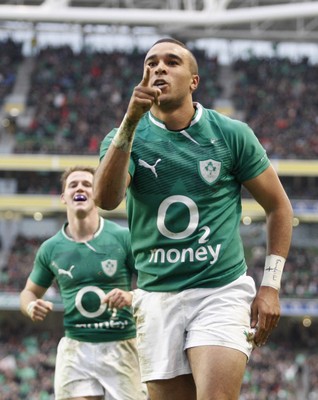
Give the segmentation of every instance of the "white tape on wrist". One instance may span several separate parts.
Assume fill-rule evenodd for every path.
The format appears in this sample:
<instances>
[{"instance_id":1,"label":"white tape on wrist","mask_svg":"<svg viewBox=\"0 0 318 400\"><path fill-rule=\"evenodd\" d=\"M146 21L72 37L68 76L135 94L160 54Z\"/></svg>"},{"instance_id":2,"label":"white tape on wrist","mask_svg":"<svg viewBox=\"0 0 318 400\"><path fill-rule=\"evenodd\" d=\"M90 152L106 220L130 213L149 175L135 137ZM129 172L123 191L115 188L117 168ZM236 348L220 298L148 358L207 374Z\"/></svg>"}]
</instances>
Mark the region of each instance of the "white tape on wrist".
<instances>
[{"instance_id":1,"label":"white tape on wrist","mask_svg":"<svg viewBox=\"0 0 318 400\"><path fill-rule=\"evenodd\" d=\"M36 303L35 301L31 301L28 305L26 309L27 313L31 318L32 316L32 312L34 307Z\"/></svg>"},{"instance_id":2,"label":"white tape on wrist","mask_svg":"<svg viewBox=\"0 0 318 400\"><path fill-rule=\"evenodd\" d=\"M281 285L281 279L284 266L286 261L283 257L271 254L266 257L264 271L263 280L262 278L261 286L268 286L273 288L279 290Z\"/></svg>"},{"instance_id":3,"label":"white tape on wrist","mask_svg":"<svg viewBox=\"0 0 318 400\"><path fill-rule=\"evenodd\" d=\"M112 140L112 143L116 148L121 150L127 153L131 152L132 144L132 142L127 140L126 138L118 137L115 136Z\"/></svg>"},{"instance_id":4,"label":"white tape on wrist","mask_svg":"<svg viewBox=\"0 0 318 400\"><path fill-rule=\"evenodd\" d=\"M126 115L125 115L123 120L113 139L112 138L112 143L116 148L121 150L127 153L130 153L132 148L133 141L135 130L137 123L133 123L128 120Z\"/></svg>"}]
</instances>

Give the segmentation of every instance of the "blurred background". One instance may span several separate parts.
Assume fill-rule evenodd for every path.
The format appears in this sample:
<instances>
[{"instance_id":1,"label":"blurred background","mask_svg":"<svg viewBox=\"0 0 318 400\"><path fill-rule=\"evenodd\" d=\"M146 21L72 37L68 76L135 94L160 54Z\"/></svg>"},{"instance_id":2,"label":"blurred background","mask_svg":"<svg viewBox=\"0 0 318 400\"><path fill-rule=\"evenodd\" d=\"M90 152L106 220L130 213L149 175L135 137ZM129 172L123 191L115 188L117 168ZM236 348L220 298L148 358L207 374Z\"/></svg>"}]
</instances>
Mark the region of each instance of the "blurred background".
<instances>
[{"instance_id":1,"label":"blurred background","mask_svg":"<svg viewBox=\"0 0 318 400\"><path fill-rule=\"evenodd\" d=\"M41 242L58 231L65 220L65 210L60 201L60 174L64 168L78 164L98 165L99 143L111 128L120 124L133 88L141 80L144 53L158 38L171 36L186 42L198 59L201 81L195 97L205 106L246 122L251 126L268 153L293 204L295 217L292 246L283 277L281 293L282 316L279 326L266 346L254 351L246 372L240 400L318 400L318 1L225 0L0 0L0 400L53 400L53 379L56 348L59 338L63 335L62 320L63 309L57 287L52 287L46 295L55 305L55 310L43 324L34 324L19 312L19 294L32 267L35 253ZM259 284L263 272L265 241L264 213L244 191L241 229L245 245L249 272ZM124 202L113 212L102 214L126 226Z\"/></svg>"}]
</instances>

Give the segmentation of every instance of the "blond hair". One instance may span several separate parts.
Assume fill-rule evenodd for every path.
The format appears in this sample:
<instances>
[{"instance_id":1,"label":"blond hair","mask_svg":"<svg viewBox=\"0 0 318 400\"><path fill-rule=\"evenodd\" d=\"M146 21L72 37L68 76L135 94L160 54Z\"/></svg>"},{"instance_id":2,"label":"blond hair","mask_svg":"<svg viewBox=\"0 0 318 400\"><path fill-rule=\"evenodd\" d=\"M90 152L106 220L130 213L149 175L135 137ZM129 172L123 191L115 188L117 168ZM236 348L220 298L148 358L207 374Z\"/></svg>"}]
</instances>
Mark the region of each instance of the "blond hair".
<instances>
[{"instance_id":1,"label":"blond hair","mask_svg":"<svg viewBox=\"0 0 318 400\"><path fill-rule=\"evenodd\" d=\"M66 184L66 181L70 174L74 172L81 171L87 172L92 174L94 177L95 172L95 168L89 166L85 166L77 165L78 166L74 166L67 169L62 173L60 180L62 188L62 193L64 192Z\"/></svg>"}]
</instances>

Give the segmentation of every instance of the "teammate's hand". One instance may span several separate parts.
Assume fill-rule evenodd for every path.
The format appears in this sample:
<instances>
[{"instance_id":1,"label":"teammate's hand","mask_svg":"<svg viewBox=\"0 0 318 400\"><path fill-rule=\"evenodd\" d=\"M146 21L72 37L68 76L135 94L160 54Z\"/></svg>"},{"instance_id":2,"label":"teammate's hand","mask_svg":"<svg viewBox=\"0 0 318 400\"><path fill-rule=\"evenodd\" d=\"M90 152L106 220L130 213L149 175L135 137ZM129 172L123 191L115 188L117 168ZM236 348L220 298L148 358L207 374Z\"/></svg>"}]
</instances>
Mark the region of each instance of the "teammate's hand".
<instances>
[{"instance_id":1,"label":"teammate's hand","mask_svg":"<svg viewBox=\"0 0 318 400\"><path fill-rule=\"evenodd\" d=\"M42 299L36 299L38 300L31 301L28 306L27 308L27 312L30 317L32 321L37 322L42 321L46 318L47 314L53 310L53 303L49 301L46 301Z\"/></svg>"},{"instance_id":2,"label":"teammate's hand","mask_svg":"<svg viewBox=\"0 0 318 400\"><path fill-rule=\"evenodd\" d=\"M257 328L254 337L254 342L257 347L264 345L267 341L273 329L277 327L280 317L280 312L279 293L276 289L269 287L261 285L251 307L251 328Z\"/></svg>"},{"instance_id":3,"label":"teammate's hand","mask_svg":"<svg viewBox=\"0 0 318 400\"><path fill-rule=\"evenodd\" d=\"M131 306L132 302L132 292L126 291L116 288L115 288L106 294L102 302L107 304L110 309L112 308L116 308L120 309L126 306Z\"/></svg>"},{"instance_id":4,"label":"teammate's hand","mask_svg":"<svg viewBox=\"0 0 318 400\"><path fill-rule=\"evenodd\" d=\"M161 90L157 87L150 87L150 66L145 66L143 77L140 83L135 87L131 98L128 107L126 115L130 121L139 121L139 120L145 112L149 111L153 104L160 105L160 100Z\"/></svg>"}]
</instances>

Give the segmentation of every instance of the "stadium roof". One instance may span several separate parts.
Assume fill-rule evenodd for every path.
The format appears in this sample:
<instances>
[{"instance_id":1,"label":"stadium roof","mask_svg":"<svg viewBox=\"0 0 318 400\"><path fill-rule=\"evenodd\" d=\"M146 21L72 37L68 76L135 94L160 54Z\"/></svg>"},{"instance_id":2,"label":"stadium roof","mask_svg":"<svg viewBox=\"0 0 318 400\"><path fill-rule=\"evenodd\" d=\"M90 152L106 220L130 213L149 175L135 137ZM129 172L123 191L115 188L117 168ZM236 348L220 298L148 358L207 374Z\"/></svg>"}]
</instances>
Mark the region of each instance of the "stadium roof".
<instances>
[{"instance_id":1,"label":"stadium roof","mask_svg":"<svg viewBox=\"0 0 318 400\"><path fill-rule=\"evenodd\" d=\"M81 26L82 31L91 32L99 26L110 27L116 30L122 26L129 27L131 34L148 35L150 31L161 36L173 36L185 41L207 38L212 38L257 40L305 42L318 42L318 0L313 1L297 0L168 0L0 0L0 29L12 29L10 24L15 20L24 25L24 29L40 29L39 25L43 22L51 24L61 23L66 24L71 29L74 24Z\"/></svg>"}]
</instances>

